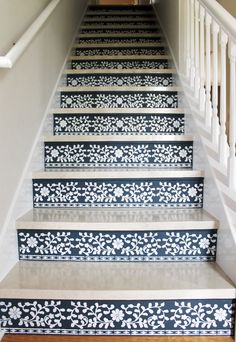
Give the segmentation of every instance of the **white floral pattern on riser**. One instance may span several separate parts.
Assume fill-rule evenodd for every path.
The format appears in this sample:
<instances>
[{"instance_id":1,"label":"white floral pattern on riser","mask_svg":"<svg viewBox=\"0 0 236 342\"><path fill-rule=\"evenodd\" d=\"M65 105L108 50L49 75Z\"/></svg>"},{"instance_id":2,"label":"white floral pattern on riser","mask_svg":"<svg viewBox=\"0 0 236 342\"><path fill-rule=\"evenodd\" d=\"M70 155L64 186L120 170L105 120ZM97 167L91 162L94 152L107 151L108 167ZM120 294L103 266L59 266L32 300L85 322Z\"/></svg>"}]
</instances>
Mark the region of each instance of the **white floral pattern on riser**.
<instances>
[{"instance_id":1,"label":"white floral pattern on riser","mask_svg":"<svg viewBox=\"0 0 236 342\"><path fill-rule=\"evenodd\" d=\"M121 5L117 6L111 5L113 6L104 6L98 5L100 6L93 5L88 7L88 11L92 11L95 15L97 11L100 12L100 11L108 13L113 13L118 10L119 12L122 11L133 13L137 13L138 14L141 10L142 12L145 11L148 15L148 13L153 12L153 10L152 6L139 5L139 6L129 6L127 5L123 6Z\"/></svg>"},{"instance_id":2,"label":"white floral pattern on riser","mask_svg":"<svg viewBox=\"0 0 236 342\"><path fill-rule=\"evenodd\" d=\"M111 14L107 15L101 14L103 15L97 15L95 14L91 15L87 14L84 18L84 21L91 20L91 19L96 20L111 19L109 20L120 19L128 19L126 20L133 19L145 20L149 19L152 20L156 20L156 19L153 13L144 14L140 14L136 13L138 14L126 14L122 16L120 15L113 15Z\"/></svg>"},{"instance_id":3,"label":"white floral pattern on riser","mask_svg":"<svg viewBox=\"0 0 236 342\"><path fill-rule=\"evenodd\" d=\"M70 67L73 69L132 69L136 68L149 69L165 69L169 67L168 62L168 60L134 60L93 60L89 61L85 60L72 60L71 63Z\"/></svg>"},{"instance_id":4,"label":"white floral pattern on riser","mask_svg":"<svg viewBox=\"0 0 236 342\"><path fill-rule=\"evenodd\" d=\"M234 300L230 299L222 299L216 300L206 299L190 300L126 301L108 301L58 300L28 300L24 299L20 300L2 299L0 303L0 329L8 333L47 334L74 335L233 335L235 306Z\"/></svg>"},{"instance_id":5,"label":"white floral pattern on riser","mask_svg":"<svg viewBox=\"0 0 236 342\"><path fill-rule=\"evenodd\" d=\"M164 40L160 37L155 37L151 38L145 37L144 38L140 37L134 38L130 37L124 38L126 37L120 37L118 38L113 37L109 38L78 38L76 41L77 43L82 44L91 44L100 43L104 44L105 43L109 44L116 43L159 43L163 41Z\"/></svg>"},{"instance_id":6,"label":"white floral pattern on riser","mask_svg":"<svg viewBox=\"0 0 236 342\"><path fill-rule=\"evenodd\" d=\"M84 75L80 75L68 74L66 77L66 85L74 87L75 86L172 86L176 84L174 76L165 74L153 75L137 75L131 74L121 75L123 74L117 75L112 75L104 74L94 75L90 74Z\"/></svg>"},{"instance_id":7,"label":"white floral pattern on riser","mask_svg":"<svg viewBox=\"0 0 236 342\"><path fill-rule=\"evenodd\" d=\"M61 104L61 108L178 108L178 96L177 92L136 92L132 93L118 92L104 92L60 92Z\"/></svg>"},{"instance_id":8,"label":"white floral pattern on riser","mask_svg":"<svg viewBox=\"0 0 236 342\"><path fill-rule=\"evenodd\" d=\"M74 57L75 56L115 56L120 55L124 56L131 55L137 55L135 56L144 55L148 56L165 55L166 51L164 47L149 48L131 48L133 47L125 48L120 48L116 47L118 48L75 48L73 52Z\"/></svg>"},{"instance_id":9,"label":"white floral pattern on riser","mask_svg":"<svg viewBox=\"0 0 236 342\"><path fill-rule=\"evenodd\" d=\"M126 207L202 207L203 200L203 178L195 178L193 179L156 179L148 180L124 179L120 180L108 179L97 180L89 179L63 179L59 180L55 179L33 179L33 195L34 207Z\"/></svg>"},{"instance_id":10,"label":"white floral pattern on riser","mask_svg":"<svg viewBox=\"0 0 236 342\"><path fill-rule=\"evenodd\" d=\"M164 134L175 134L179 135L184 134L184 125L185 123L184 114L147 115L143 114L88 114L90 115L77 114L73 115L69 114L54 114L54 135L92 135L113 134L130 135L137 134L141 135Z\"/></svg>"},{"instance_id":11,"label":"white floral pattern on riser","mask_svg":"<svg viewBox=\"0 0 236 342\"><path fill-rule=\"evenodd\" d=\"M160 30L156 28L144 29L121 29L123 28L118 29L114 28L115 29L107 29L103 28L105 29L82 29L80 32L80 33L85 34L98 34L98 33L102 34L106 33L123 34L134 34L153 33L159 33L160 31Z\"/></svg>"},{"instance_id":12,"label":"white floral pattern on riser","mask_svg":"<svg viewBox=\"0 0 236 342\"><path fill-rule=\"evenodd\" d=\"M184 231L140 231L136 232L100 231L79 231L57 230L26 230L20 229L18 232L18 239L19 257L23 260L48 260L99 261L214 261L216 254L216 245L217 237L216 230L192 230L188 232Z\"/></svg>"},{"instance_id":13,"label":"white floral pattern on riser","mask_svg":"<svg viewBox=\"0 0 236 342\"><path fill-rule=\"evenodd\" d=\"M124 26L130 26L131 28L140 26L150 28L157 26L157 22L155 21L144 20L142 21L120 21L122 22L114 21L109 21L101 22L103 21L87 22L83 22L82 25L85 26L86 26L86 28L92 27L93 28L97 26L105 26L103 27L110 26L115 26L115 27L119 26L123 27Z\"/></svg>"},{"instance_id":14,"label":"white floral pattern on riser","mask_svg":"<svg viewBox=\"0 0 236 342\"><path fill-rule=\"evenodd\" d=\"M193 148L191 142L178 142L168 143L162 142L158 143L146 142L139 143L129 142L111 142L107 143L99 142L89 142L77 143L69 142L65 143L61 142L45 142L45 168L86 167L102 167L106 166L131 167L181 167L188 168L192 167L192 156Z\"/></svg>"}]
</instances>

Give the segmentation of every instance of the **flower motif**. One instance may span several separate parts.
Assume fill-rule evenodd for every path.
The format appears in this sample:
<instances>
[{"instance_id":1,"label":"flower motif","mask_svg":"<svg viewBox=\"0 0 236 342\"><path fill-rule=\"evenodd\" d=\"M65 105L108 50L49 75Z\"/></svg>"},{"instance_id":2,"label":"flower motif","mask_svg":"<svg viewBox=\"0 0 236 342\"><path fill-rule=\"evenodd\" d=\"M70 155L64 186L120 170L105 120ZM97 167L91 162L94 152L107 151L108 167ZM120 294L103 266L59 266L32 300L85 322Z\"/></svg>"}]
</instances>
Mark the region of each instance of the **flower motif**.
<instances>
[{"instance_id":1,"label":"flower motif","mask_svg":"<svg viewBox=\"0 0 236 342\"><path fill-rule=\"evenodd\" d=\"M217 310L216 311L214 314L215 319L220 322L225 320L227 316L227 314L226 310L225 310L221 308Z\"/></svg>"},{"instance_id":2,"label":"flower motif","mask_svg":"<svg viewBox=\"0 0 236 342\"><path fill-rule=\"evenodd\" d=\"M124 314L122 310L116 309L112 311L111 316L112 320L118 322L122 321L124 317Z\"/></svg>"},{"instance_id":3,"label":"flower motif","mask_svg":"<svg viewBox=\"0 0 236 342\"><path fill-rule=\"evenodd\" d=\"M121 158L123 155L123 151L119 149L118 148L115 152L116 159L117 158Z\"/></svg>"},{"instance_id":4,"label":"flower motif","mask_svg":"<svg viewBox=\"0 0 236 342\"><path fill-rule=\"evenodd\" d=\"M27 240L27 245L31 248L32 248L36 247L38 243L37 239L33 237L29 237Z\"/></svg>"},{"instance_id":5,"label":"flower motif","mask_svg":"<svg viewBox=\"0 0 236 342\"><path fill-rule=\"evenodd\" d=\"M67 126L67 122L65 120L61 120L60 122L60 126L63 128Z\"/></svg>"},{"instance_id":6,"label":"flower motif","mask_svg":"<svg viewBox=\"0 0 236 342\"><path fill-rule=\"evenodd\" d=\"M40 193L43 197L47 197L49 194L49 189L48 188L44 186L44 187L41 188Z\"/></svg>"},{"instance_id":7,"label":"flower motif","mask_svg":"<svg viewBox=\"0 0 236 342\"><path fill-rule=\"evenodd\" d=\"M124 192L123 193L123 189L119 187L117 187L114 191L114 195L119 198L120 197L122 197Z\"/></svg>"},{"instance_id":8,"label":"flower motif","mask_svg":"<svg viewBox=\"0 0 236 342\"><path fill-rule=\"evenodd\" d=\"M58 157L59 153L58 150L54 149L51 151L51 156L54 158Z\"/></svg>"},{"instance_id":9,"label":"flower motif","mask_svg":"<svg viewBox=\"0 0 236 342\"><path fill-rule=\"evenodd\" d=\"M123 83L122 79L118 79L117 82L118 87L119 86L123 85Z\"/></svg>"},{"instance_id":10,"label":"flower motif","mask_svg":"<svg viewBox=\"0 0 236 342\"><path fill-rule=\"evenodd\" d=\"M9 316L10 318L15 320L20 318L22 314L21 310L15 306L9 309Z\"/></svg>"},{"instance_id":11,"label":"flower motif","mask_svg":"<svg viewBox=\"0 0 236 342\"><path fill-rule=\"evenodd\" d=\"M204 249L208 249L208 248L210 244L210 243L209 239L205 238L202 238L199 243L200 248Z\"/></svg>"},{"instance_id":12,"label":"flower motif","mask_svg":"<svg viewBox=\"0 0 236 342\"><path fill-rule=\"evenodd\" d=\"M78 83L76 79L73 79L71 82L72 87L73 86L77 86Z\"/></svg>"},{"instance_id":13,"label":"flower motif","mask_svg":"<svg viewBox=\"0 0 236 342\"><path fill-rule=\"evenodd\" d=\"M179 128L180 126L180 122L177 120L176 119L173 123L173 125L175 128Z\"/></svg>"},{"instance_id":14,"label":"flower motif","mask_svg":"<svg viewBox=\"0 0 236 342\"><path fill-rule=\"evenodd\" d=\"M186 150L182 149L181 149L179 153L180 157L182 158L186 158L187 157L187 153Z\"/></svg>"},{"instance_id":15,"label":"flower motif","mask_svg":"<svg viewBox=\"0 0 236 342\"><path fill-rule=\"evenodd\" d=\"M118 120L116 123L117 127L119 128L123 127L123 121L122 120Z\"/></svg>"},{"instance_id":16,"label":"flower motif","mask_svg":"<svg viewBox=\"0 0 236 342\"><path fill-rule=\"evenodd\" d=\"M167 104L171 104L169 105L173 104L174 101L172 97L168 97L167 100Z\"/></svg>"},{"instance_id":17,"label":"flower motif","mask_svg":"<svg viewBox=\"0 0 236 342\"><path fill-rule=\"evenodd\" d=\"M118 238L114 240L113 243L113 248L118 250L123 248L124 243L123 242L121 239Z\"/></svg>"},{"instance_id":18,"label":"flower motif","mask_svg":"<svg viewBox=\"0 0 236 342\"><path fill-rule=\"evenodd\" d=\"M189 196L193 198L194 197L197 195L197 191L194 187L190 187L192 188L189 188L188 193Z\"/></svg>"},{"instance_id":19,"label":"flower motif","mask_svg":"<svg viewBox=\"0 0 236 342\"><path fill-rule=\"evenodd\" d=\"M168 79L164 79L163 82L163 86L168 86L169 84L169 80Z\"/></svg>"},{"instance_id":20,"label":"flower motif","mask_svg":"<svg viewBox=\"0 0 236 342\"><path fill-rule=\"evenodd\" d=\"M120 97L119 96L116 100L116 102L119 106L120 105L123 103L123 99Z\"/></svg>"},{"instance_id":21,"label":"flower motif","mask_svg":"<svg viewBox=\"0 0 236 342\"><path fill-rule=\"evenodd\" d=\"M68 97L67 99L66 97L66 104L71 105L73 101L72 100L72 99Z\"/></svg>"}]
</instances>

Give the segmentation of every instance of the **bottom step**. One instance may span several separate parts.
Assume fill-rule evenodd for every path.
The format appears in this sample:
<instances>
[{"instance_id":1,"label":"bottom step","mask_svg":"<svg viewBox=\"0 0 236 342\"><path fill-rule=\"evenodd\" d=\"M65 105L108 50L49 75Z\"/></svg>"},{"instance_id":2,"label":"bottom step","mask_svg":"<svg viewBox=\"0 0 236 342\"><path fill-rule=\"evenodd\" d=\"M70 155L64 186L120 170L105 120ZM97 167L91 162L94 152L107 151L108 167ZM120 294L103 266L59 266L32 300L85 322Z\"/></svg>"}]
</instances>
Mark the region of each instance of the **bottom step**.
<instances>
[{"instance_id":1,"label":"bottom step","mask_svg":"<svg viewBox=\"0 0 236 342\"><path fill-rule=\"evenodd\" d=\"M232 335L234 328L235 300L235 288L225 277L214 263L176 263L161 264L151 263L134 264L130 263L117 264L111 263L85 263L51 262L19 262L0 285L0 326L8 333L84 335Z\"/></svg>"}]
</instances>

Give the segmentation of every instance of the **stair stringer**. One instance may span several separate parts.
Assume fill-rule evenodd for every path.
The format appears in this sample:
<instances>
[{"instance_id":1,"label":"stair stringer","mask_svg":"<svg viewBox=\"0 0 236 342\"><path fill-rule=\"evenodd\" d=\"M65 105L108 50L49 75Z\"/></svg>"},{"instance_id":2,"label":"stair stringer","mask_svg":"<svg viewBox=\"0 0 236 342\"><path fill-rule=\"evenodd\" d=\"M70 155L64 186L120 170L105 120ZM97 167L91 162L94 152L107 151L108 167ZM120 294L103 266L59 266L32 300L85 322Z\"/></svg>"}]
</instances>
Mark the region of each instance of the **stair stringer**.
<instances>
[{"instance_id":1,"label":"stair stringer","mask_svg":"<svg viewBox=\"0 0 236 342\"><path fill-rule=\"evenodd\" d=\"M43 136L52 132L52 114L50 114L51 109L55 107L56 97L56 92L61 82L66 65L80 26L88 6L88 1L87 1L81 14L73 34L72 40L69 45L68 51L65 57L56 81L51 93L51 96L46 107L45 111L42 116L42 120L32 146L26 163L14 195L3 226L0 232L0 262L1 266L0 273L0 281L2 280L18 261L18 246L16 234L16 225L15 227L16 219L32 208L32 172L37 169L42 169L44 166L44 145Z\"/></svg>"}]
</instances>

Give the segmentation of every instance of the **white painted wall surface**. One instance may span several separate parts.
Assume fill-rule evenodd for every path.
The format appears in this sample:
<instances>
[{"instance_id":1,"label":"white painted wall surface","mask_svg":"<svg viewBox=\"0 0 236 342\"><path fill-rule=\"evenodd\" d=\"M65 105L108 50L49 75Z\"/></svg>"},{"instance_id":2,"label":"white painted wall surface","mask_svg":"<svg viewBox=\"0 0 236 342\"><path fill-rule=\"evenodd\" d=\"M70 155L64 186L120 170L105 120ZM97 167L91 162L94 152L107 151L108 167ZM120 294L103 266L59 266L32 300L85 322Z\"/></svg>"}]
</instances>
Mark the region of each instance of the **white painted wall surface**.
<instances>
[{"instance_id":1,"label":"white painted wall surface","mask_svg":"<svg viewBox=\"0 0 236 342\"><path fill-rule=\"evenodd\" d=\"M87 0L62 0L46 23L17 62L12 69L0 69L0 141L1 151L0 176L0 280L12 265L16 262L17 258L15 219L32 206L31 195L31 171L36 168L44 166L38 162L36 166L30 160L30 155L34 153L32 147L37 145L35 140L39 135L39 129L45 116L45 112L48 107L50 99L79 22L84 13ZM4 10L3 5L0 12L2 17ZM17 0L22 4L27 0ZM14 0L5 0L6 3ZM4 1L0 0L2 6Z\"/></svg>"},{"instance_id":2,"label":"white painted wall surface","mask_svg":"<svg viewBox=\"0 0 236 342\"><path fill-rule=\"evenodd\" d=\"M158 17L161 18L161 24L165 34L168 40L169 45L174 58L177 65L179 65L179 0L158 0L154 6L157 11Z\"/></svg>"},{"instance_id":3,"label":"white painted wall surface","mask_svg":"<svg viewBox=\"0 0 236 342\"><path fill-rule=\"evenodd\" d=\"M5 55L6 53L20 37L46 6L51 0L0 0L0 55Z\"/></svg>"}]
</instances>

